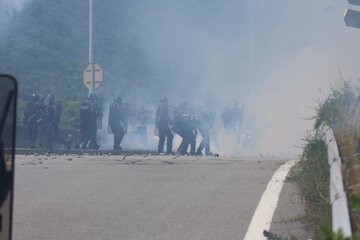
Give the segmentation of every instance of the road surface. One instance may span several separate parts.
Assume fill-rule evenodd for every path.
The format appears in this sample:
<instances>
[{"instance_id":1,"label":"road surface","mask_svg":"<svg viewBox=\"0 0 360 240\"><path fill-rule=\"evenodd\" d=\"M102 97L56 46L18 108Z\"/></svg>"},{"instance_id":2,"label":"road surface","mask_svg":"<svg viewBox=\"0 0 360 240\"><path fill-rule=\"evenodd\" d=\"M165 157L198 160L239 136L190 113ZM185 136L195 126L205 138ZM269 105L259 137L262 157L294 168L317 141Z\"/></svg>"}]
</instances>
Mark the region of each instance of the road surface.
<instances>
[{"instance_id":1,"label":"road surface","mask_svg":"<svg viewBox=\"0 0 360 240\"><path fill-rule=\"evenodd\" d=\"M232 158L228 157L214 158L169 157L161 156L75 156L17 156L16 161L15 194L13 232L13 240L53 240L102 239L106 240L121 239L131 240L174 239L203 239L210 240L243 239L255 210L264 191L273 174L286 160Z\"/></svg>"}]
</instances>

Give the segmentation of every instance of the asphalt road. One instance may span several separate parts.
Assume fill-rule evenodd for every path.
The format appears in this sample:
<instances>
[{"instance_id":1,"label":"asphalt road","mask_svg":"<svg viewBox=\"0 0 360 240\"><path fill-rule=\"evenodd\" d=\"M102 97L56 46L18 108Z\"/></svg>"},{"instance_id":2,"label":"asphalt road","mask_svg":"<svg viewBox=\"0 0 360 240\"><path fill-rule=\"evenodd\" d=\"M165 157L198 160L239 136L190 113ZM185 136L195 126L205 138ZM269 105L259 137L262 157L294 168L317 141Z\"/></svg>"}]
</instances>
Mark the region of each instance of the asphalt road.
<instances>
[{"instance_id":1,"label":"asphalt road","mask_svg":"<svg viewBox=\"0 0 360 240\"><path fill-rule=\"evenodd\" d=\"M106 240L123 239L130 240L175 239L194 240L199 239L210 240L243 239L258 203L272 175L286 160L265 159L219 158L198 158L154 156L50 156L17 156L16 161L15 194L13 233L13 240L53 240L102 239Z\"/></svg>"}]
</instances>

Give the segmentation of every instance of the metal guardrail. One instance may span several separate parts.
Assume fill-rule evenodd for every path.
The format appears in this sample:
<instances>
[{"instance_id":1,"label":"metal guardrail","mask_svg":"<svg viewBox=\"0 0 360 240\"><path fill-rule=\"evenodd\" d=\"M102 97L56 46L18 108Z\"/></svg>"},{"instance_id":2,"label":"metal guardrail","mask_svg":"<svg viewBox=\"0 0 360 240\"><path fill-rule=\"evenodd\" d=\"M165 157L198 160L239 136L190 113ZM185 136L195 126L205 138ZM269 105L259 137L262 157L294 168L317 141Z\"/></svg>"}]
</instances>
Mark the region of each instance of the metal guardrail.
<instances>
[{"instance_id":1,"label":"metal guardrail","mask_svg":"<svg viewBox=\"0 0 360 240\"><path fill-rule=\"evenodd\" d=\"M352 233L351 227L348 207L347 198L344 188L342 175L341 164L341 160L336 142L333 131L330 127L326 125L322 127L323 139L326 143L328 155L328 162L330 169L330 201L332 208L332 229L335 233L341 229L346 237L351 237Z\"/></svg>"}]
</instances>

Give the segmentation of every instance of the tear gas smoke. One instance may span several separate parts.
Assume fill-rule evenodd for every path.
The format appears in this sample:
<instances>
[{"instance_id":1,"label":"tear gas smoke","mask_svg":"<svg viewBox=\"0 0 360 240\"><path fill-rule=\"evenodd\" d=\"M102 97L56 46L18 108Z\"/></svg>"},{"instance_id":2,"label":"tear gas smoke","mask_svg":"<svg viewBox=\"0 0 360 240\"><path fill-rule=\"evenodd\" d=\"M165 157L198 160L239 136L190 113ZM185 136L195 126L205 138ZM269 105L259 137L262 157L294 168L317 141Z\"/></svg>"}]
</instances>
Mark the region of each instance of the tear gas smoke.
<instances>
[{"instance_id":1,"label":"tear gas smoke","mask_svg":"<svg viewBox=\"0 0 360 240\"><path fill-rule=\"evenodd\" d=\"M151 108L157 105L161 96L168 96L169 104L174 106L185 100L198 107L208 103L216 114L216 120L212 135L212 146L214 151L224 154L298 154L302 150L295 146L300 146L307 129L311 128L313 122L306 119L314 115L315 100L322 94L326 96L327 91L339 78L339 68L345 79L351 78L355 79L360 76L360 49L359 45L360 31L346 27L343 20L343 12L348 7L346 1L332 0L307 0L297 1L275 0L270 1L250 0L227 0L223 1L207 0L178 0L128 1L118 2L109 0L98 5L94 14L105 14L106 7L111 8L119 7L119 14L109 19L116 23L110 28L114 38L122 42L106 56L112 63L104 67L105 77L101 92L105 105L104 129L99 133L105 147L111 147L112 135L107 134L107 115L110 101L119 94L134 108L144 104ZM245 108L241 134L225 134L220 117L222 111L232 99L237 99ZM0 37L4 35L14 14L20 11L27 0L0 0L1 5L0 16ZM127 135L123 141L126 146L136 148L142 144ZM101 59L105 59L102 49L95 46L95 58L102 64ZM150 127L148 133L151 143L148 148L156 148L156 141ZM104 23L96 23L103 28L109 27ZM124 54L135 51L131 58Z\"/></svg>"},{"instance_id":2,"label":"tear gas smoke","mask_svg":"<svg viewBox=\"0 0 360 240\"><path fill-rule=\"evenodd\" d=\"M320 88L325 94L331 85L339 79L339 68L347 75L343 77L357 77L360 73L356 63L360 58L358 44L359 32L345 27L342 14L346 7L346 1L327 0L314 1L308 0L295 2L279 0L269 2L263 1L171 1L159 0L155 1L129 4L129 11L138 14L129 16L124 21L135 22L131 33L138 41L145 60L152 69L153 75L165 79L163 92L153 92L154 97L167 96L173 106L183 100L187 100L198 107L209 101L217 116L212 142L214 151L226 154L300 154L301 141L307 130L311 128L313 121L306 120L314 115L315 100L320 97ZM241 136L227 135L222 127L220 116L223 109L234 98L246 105ZM131 88L128 97L131 103ZM136 101L142 98L136 94Z\"/></svg>"},{"instance_id":3,"label":"tear gas smoke","mask_svg":"<svg viewBox=\"0 0 360 240\"><path fill-rule=\"evenodd\" d=\"M9 29L11 24L13 23L13 16L21 12L24 7L29 1L30 0L0 0L0 39L5 37Z\"/></svg>"}]
</instances>

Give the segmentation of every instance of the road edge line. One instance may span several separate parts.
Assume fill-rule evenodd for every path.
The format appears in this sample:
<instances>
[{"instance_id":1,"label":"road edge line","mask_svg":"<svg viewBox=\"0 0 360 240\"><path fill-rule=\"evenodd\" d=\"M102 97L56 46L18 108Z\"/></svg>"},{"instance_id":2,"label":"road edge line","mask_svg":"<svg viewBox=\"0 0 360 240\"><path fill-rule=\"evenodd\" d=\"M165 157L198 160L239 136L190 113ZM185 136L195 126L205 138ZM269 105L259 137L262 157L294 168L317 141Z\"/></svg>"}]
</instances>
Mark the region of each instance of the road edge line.
<instances>
[{"instance_id":1,"label":"road edge line","mask_svg":"<svg viewBox=\"0 0 360 240\"><path fill-rule=\"evenodd\" d=\"M274 173L267 186L258 204L244 238L244 240L263 240L267 238L263 236L263 230L270 230L271 222L277 206L280 194L284 184L284 182L290 170L299 160L291 160L280 166L278 170Z\"/></svg>"}]
</instances>

